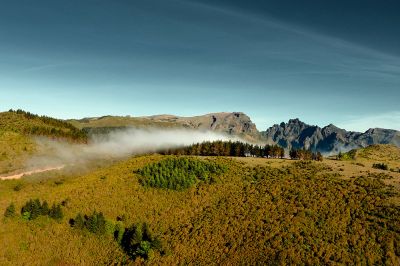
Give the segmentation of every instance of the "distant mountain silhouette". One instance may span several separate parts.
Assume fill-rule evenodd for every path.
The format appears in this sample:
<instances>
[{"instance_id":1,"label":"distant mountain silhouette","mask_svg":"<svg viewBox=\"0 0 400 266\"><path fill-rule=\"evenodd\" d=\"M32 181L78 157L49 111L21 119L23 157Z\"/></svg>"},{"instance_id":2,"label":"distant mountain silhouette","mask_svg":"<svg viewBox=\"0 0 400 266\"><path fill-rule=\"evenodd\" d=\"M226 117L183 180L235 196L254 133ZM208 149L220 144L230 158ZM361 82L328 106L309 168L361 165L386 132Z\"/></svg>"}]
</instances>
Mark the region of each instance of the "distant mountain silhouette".
<instances>
[{"instance_id":1,"label":"distant mountain silhouette","mask_svg":"<svg viewBox=\"0 0 400 266\"><path fill-rule=\"evenodd\" d=\"M287 149L296 148L301 148L310 149L314 151L319 151L325 153L336 153L340 151L346 151L355 148L365 147L374 144L393 144L400 147L400 132L395 130L376 128L372 128L363 133L350 131L339 128L331 124L322 128L318 126L309 125L297 119L291 119L286 123L276 124L261 133L262 138L270 142L276 143Z\"/></svg>"},{"instance_id":2,"label":"distant mountain silhouette","mask_svg":"<svg viewBox=\"0 0 400 266\"><path fill-rule=\"evenodd\" d=\"M219 112L199 116L187 117L183 117L172 115L159 115L139 117L121 116L107 116L90 118L86 118L78 120L69 120L72 124L92 134L105 133L114 130L129 127L135 127L139 128L148 127L183 128L206 130L210 130L240 137L250 142L261 143L278 144L286 149L297 148L303 148L324 153L337 153L340 151L347 151L354 148L365 147L374 144L393 144L400 147L400 132L395 130L376 128L370 129L363 133L350 131L339 128L331 124L322 128L315 125L309 125L297 119L291 119L286 123L283 122L272 126L265 131L258 131L255 124L251 120L249 116L241 112Z\"/></svg>"}]
</instances>

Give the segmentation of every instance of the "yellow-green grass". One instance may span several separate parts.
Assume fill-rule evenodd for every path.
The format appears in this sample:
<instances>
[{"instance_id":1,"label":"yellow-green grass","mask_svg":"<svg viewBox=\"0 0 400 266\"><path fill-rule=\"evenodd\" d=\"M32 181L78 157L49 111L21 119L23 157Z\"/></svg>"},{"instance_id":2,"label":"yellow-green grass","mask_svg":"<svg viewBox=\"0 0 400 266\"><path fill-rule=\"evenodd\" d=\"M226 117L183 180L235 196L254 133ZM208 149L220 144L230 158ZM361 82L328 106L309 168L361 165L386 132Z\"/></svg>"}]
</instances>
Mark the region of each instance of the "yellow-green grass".
<instances>
[{"instance_id":1,"label":"yellow-green grass","mask_svg":"<svg viewBox=\"0 0 400 266\"><path fill-rule=\"evenodd\" d=\"M390 225L395 222L372 216L363 211L365 201L370 212L379 211L379 206L387 206L389 200L379 190L375 196L353 185L352 170L355 165L350 162L340 162L328 161L303 164L294 161L245 158L210 158L229 166L229 170L216 183L199 185L184 191L176 191L142 187L138 181L138 176L134 172L147 164L161 160L167 156L153 155L134 157L107 167L99 168L83 175L47 173L25 178L0 182L0 213L13 201L18 211L28 199L37 198L53 203L66 202L64 209L65 217L60 224L45 217L32 221L23 221L20 217L1 219L0 234L0 265L92 265L122 263L125 254L110 236L95 236L87 232L76 231L69 226L68 221L78 213L89 214L95 210L103 212L107 219L125 216L126 226L136 222L147 222L163 242L167 255L156 254L151 263L165 265L188 264L249 264L274 262L279 265L290 264L352 264L383 263L382 256L388 265L394 265L400 261L395 252L395 247L386 247L396 234L371 228L381 221ZM266 176L257 180L253 178L257 171ZM17 184L21 184L19 191L14 191ZM346 171L339 171L337 167L344 167ZM354 251L349 249L349 244L353 246ZM357 176L366 174L359 172ZM366 166L369 171L375 171Z\"/></svg>"},{"instance_id":2,"label":"yellow-green grass","mask_svg":"<svg viewBox=\"0 0 400 266\"><path fill-rule=\"evenodd\" d=\"M0 175L18 170L22 170L25 166L26 161L36 150L36 146L33 140L29 137L16 132L8 131L4 131L0 130Z\"/></svg>"}]
</instances>

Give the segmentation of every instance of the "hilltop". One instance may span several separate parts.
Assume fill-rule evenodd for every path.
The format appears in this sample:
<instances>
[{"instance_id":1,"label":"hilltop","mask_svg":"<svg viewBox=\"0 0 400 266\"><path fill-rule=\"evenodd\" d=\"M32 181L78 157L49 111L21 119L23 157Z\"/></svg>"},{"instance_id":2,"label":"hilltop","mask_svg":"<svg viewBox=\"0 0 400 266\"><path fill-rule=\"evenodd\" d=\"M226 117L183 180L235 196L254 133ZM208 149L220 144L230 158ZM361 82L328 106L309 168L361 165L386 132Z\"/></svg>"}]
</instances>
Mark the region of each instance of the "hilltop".
<instances>
[{"instance_id":1,"label":"hilltop","mask_svg":"<svg viewBox=\"0 0 400 266\"><path fill-rule=\"evenodd\" d=\"M227 113L229 112L223 112L221 113L212 113L204 115L191 117L183 117L171 115L159 115L139 117L121 116L108 116L88 118L77 120L67 120L72 124L81 129L92 134L110 132L111 130L127 128L127 127L146 128L156 127L161 128L183 128L201 130L209 130L230 135L238 136L250 141L259 141L260 137L259 133L255 125L246 114L239 112Z\"/></svg>"},{"instance_id":2,"label":"hilltop","mask_svg":"<svg viewBox=\"0 0 400 266\"><path fill-rule=\"evenodd\" d=\"M84 143L87 141L87 137L86 133L75 127L66 121L60 120L45 116L40 116L20 110L10 110L9 112L0 112L0 174L12 172L21 169L25 167L25 163L30 156L39 152L35 140L36 137L46 137L51 139L79 143Z\"/></svg>"}]
</instances>

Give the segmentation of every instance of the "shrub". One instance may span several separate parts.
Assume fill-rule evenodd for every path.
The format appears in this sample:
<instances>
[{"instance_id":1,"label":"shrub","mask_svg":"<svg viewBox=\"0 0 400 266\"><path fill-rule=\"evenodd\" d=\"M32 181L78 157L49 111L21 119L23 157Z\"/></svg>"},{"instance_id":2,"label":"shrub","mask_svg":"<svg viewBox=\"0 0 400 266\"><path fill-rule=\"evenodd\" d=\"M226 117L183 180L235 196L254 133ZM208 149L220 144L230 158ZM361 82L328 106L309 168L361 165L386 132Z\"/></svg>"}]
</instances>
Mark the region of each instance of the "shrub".
<instances>
[{"instance_id":1,"label":"shrub","mask_svg":"<svg viewBox=\"0 0 400 266\"><path fill-rule=\"evenodd\" d=\"M24 186L20 183L19 183L13 187L13 190L16 191L20 191L23 187Z\"/></svg>"},{"instance_id":2,"label":"shrub","mask_svg":"<svg viewBox=\"0 0 400 266\"><path fill-rule=\"evenodd\" d=\"M14 203L11 203L6 209L4 215L6 217L11 217L15 216L15 207Z\"/></svg>"},{"instance_id":3,"label":"shrub","mask_svg":"<svg viewBox=\"0 0 400 266\"><path fill-rule=\"evenodd\" d=\"M388 165L387 165L383 163L374 163L372 167L376 169L387 170L388 170Z\"/></svg>"}]
</instances>

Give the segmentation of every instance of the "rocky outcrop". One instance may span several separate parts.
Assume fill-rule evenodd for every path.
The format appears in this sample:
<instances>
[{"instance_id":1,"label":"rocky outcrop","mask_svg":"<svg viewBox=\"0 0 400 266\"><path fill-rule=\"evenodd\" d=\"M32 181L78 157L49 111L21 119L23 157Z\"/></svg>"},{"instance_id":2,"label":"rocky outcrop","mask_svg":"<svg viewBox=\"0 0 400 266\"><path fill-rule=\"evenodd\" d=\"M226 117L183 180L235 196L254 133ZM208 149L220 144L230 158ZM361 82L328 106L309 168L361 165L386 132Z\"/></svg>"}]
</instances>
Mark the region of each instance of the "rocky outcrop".
<instances>
[{"instance_id":1,"label":"rocky outcrop","mask_svg":"<svg viewBox=\"0 0 400 266\"><path fill-rule=\"evenodd\" d=\"M158 122L165 122L177 124L187 128L205 130L210 130L243 137L249 140L258 140L260 137L259 131L257 129L255 124L251 121L250 117L245 114L241 112L222 112L220 113L212 113L200 116L188 117L183 117L168 115L160 115L148 117L141 117L143 118Z\"/></svg>"},{"instance_id":2,"label":"rocky outcrop","mask_svg":"<svg viewBox=\"0 0 400 266\"><path fill-rule=\"evenodd\" d=\"M78 120L68 120L73 124L91 134L106 134L115 130L120 130L128 127L143 128L183 128L203 130L209 130L224 133L230 135L238 136L246 140L253 142L258 142L260 139L260 134L255 125L247 115L241 112L223 112L219 113L212 113L204 115L191 117L183 117L171 115L161 115L138 117L122 116L109 116L86 118Z\"/></svg>"}]
</instances>

